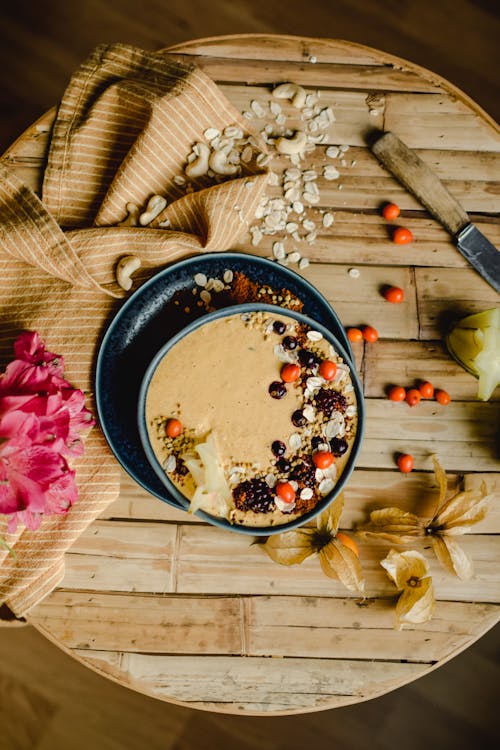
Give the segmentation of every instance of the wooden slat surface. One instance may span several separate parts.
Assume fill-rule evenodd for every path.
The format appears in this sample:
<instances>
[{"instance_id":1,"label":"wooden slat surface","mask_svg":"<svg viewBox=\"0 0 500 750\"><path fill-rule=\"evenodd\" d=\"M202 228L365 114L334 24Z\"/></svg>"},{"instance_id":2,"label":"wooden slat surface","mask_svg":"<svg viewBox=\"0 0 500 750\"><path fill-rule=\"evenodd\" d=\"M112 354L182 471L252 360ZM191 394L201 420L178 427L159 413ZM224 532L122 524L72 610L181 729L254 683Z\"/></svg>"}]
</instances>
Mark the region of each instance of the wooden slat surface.
<instances>
[{"instance_id":1,"label":"wooden slat surface","mask_svg":"<svg viewBox=\"0 0 500 750\"><path fill-rule=\"evenodd\" d=\"M493 242L500 245L498 166L500 150L498 130L475 103L434 74L371 49L339 41L248 35L195 41L175 48L175 52L203 66L240 111L247 111L253 99L267 106L273 84L292 79L313 92L321 90L321 104L332 107L336 119L325 142L303 164L322 172L327 144L351 146L335 163L341 175L334 183L319 179L321 209L335 212L334 226L320 229L314 244L296 243L312 264L301 273L327 296L345 325L375 324L382 336L377 344L355 346L355 358L363 385L367 410L366 435L358 465L347 487L342 529L354 530L372 509L394 504L421 515L432 515L437 495L430 455L436 451L449 474L449 492L486 482L490 496L490 513L459 542L474 561L475 577L463 583L440 568L429 547L423 549L432 571L438 602L432 621L398 632L393 629L394 589L379 564L391 545L367 540L360 541L360 555L366 578L367 598L363 600L322 575L316 558L290 569L276 565L246 537L217 530L153 498L124 474L120 498L83 534L67 556L64 584L32 611L29 621L76 658L110 678L159 698L218 711L253 714L303 712L344 705L377 696L424 674L470 645L500 618L500 476L499 445L500 389L487 404L475 401L477 382L448 357L442 338L453 318L498 304L498 296L467 264L444 231L376 161L365 144L373 128L392 129L426 160ZM32 126L4 157L27 183L39 191L53 111ZM415 409L389 402L385 395L390 384L412 385L422 377L449 391L453 400L447 408L429 400ZM403 208L400 222L413 230L416 242L403 248L393 245L379 206L393 199ZM275 237L265 237L256 248L245 235L235 249L269 257ZM387 305L379 293L385 284L404 287L406 294L403 305ZM405 477L394 468L396 452L412 452L417 470ZM288 126L299 127L297 112L283 101ZM279 175L288 164L280 157L270 165ZM267 120L254 118L248 122L260 130ZM307 209L308 218L318 217L316 207ZM355 266L360 272L356 279L348 271Z\"/></svg>"}]
</instances>

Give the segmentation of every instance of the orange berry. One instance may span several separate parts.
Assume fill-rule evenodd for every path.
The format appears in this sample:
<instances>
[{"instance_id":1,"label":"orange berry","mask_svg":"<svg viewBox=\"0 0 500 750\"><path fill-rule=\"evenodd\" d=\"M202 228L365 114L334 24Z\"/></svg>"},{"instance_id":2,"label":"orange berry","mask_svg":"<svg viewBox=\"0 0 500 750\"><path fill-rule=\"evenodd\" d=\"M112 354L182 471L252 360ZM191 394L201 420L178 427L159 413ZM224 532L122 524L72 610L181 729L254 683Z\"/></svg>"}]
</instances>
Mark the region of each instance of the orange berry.
<instances>
[{"instance_id":1,"label":"orange berry","mask_svg":"<svg viewBox=\"0 0 500 750\"><path fill-rule=\"evenodd\" d=\"M325 469L332 465L334 461L333 453L329 451L318 451L313 454L312 458L314 465L319 469Z\"/></svg>"},{"instance_id":2,"label":"orange berry","mask_svg":"<svg viewBox=\"0 0 500 750\"><path fill-rule=\"evenodd\" d=\"M439 389L435 391L435 397L436 401L442 405L447 405L450 403L451 399L450 395L445 391L440 389Z\"/></svg>"},{"instance_id":3,"label":"orange berry","mask_svg":"<svg viewBox=\"0 0 500 750\"><path fill-rule=\"evenodd\" d=\"M166 424L165 431L167 436L173 438L177 437L181 434L183 430L183 426L179 420L175 418L168 419Z\"/></svg>"},{"instance_id":4,"label":"orange berry","mask_svg":"<svg viewBox=\"0 0 500 750\"><path fill-rule=\"evenodd\" d=\"M434 386L428 381L424 381L419 384L418 389L422 397L426 399L431 399L434 395Z\"/></svg>"},{"instance_id":5,"label":"orange berry","mask_svg":"<svg viewBox=\"0 0 500 750\"><path fill-rule=\"evenodd\" d=\"M391 221L397 218L400 214L400 209L398 205L394 203L387 203L382 210L382 214L385 219Z\"/></svg>"},{"instance_id":6,"label":"orange berry","mask_svg":"<svg viewBox=\"0 0 500 750\"><path fill-rule=\"evenodd\" d=\"M410 407L414 407L420 403L422 397L420 391L416 389L408 389L406 396L406 401Z\"/></svg>"},{"instance_id":7,"label":"orange berry","mask_svg":"<svg viewBox=\"0 0 500 750\"><path fill-rule=\"evenodd\" d=\"M336 538L339 542L353 551L355 555L359 557L359 552L358 547L355 541L351 537L346 534L342 532L337 532Z\"/></svg>"},{"instance_id":8,"label":"orange berry","mask_svg":"<svg viewBox=\"0 0 500 750\"><path fill-rule=\"evenodd\" d=\"M288 363L283 366L281 370L281 378L284 382L289 383L293 382L299 378L300 374L300 367L296 364Z\"/></svg>"},{"instance_id":9,"label":"orange berry","mask_svg":"<svg viewBox=\"0 0 500 750\"><path fill-rule=\"evenodd\" d=\"M383 295L386 300L391 303L396 304L403 302L404 298L404 290L400 288L396 287L388 287L384 290Z\"/></svg>"},{"instance_id":10,"label":"orange berry","mask_svg":"<svg viewBox=\"0 0 500 750\"><path fill-rule=\"evenodd\" d=\"M397 464L399 468L402 473L409 473L413 470L414 466L414 461L413 457L409 454L400 454L397 459Z\"/></svg>"},{"instance_id":11,"label":"orange berry","mask_svg":"<svg viewBox=\"0 0 500 750\"><path fill-rule=\"evenodd\" d=\"M350 342L359 342L363 340L363 334L361 330L357 328L348 328L347 331L347 336Z\"/></svg>"},{"instance_id":12,"label":"orange berry","mask_svg":"<svg viewBox=\"0 0 500 750\"><path fill-rule=\"evenodd\" d=\"M320 376L324 378L325 380L329 381L333 379L337 371L337 366L335 362L329 360L325 360L320 364L319 371Z\"/></svg>"},{"instance_id":13,"label":"orange berry","mask_svg":"<svg viewBox=\"0 0 500 750\"><path fill-rule=\"evenodd\" d=\"M389 396L390 400L397 402L401 402L405 400L406 396L406 389L401 386L393 386L389 391Z\"/></svg>"},{"instance_id":14,"label":"orange berry","mask_svg":"<svg viewBox=\"0 0 500 750\"><path fill-rule=\"evenodd\" d=\"M362 333L364 339L368 342L372 343L377 341L379 337L378 330L371 326L365 326Z\"/></svg>"},{"instance_id":15,"label":"orange berry","mask_svg":"<svg viewBox=\"0 0 500 750\"><path fill-rule=\"evenodd\" d=\"M278 482L276 486L276 493L284 502L288 503L292 502L295 498L295 491L292 485L288 482Z\"/></svg>"},{"instance_id":16,"label":"orange berry","mask_svg":"<svg viewBox=\"0 0 500 750\"><path fill-rule=\"evenodd\" d=\"M394 230L392 237L394 243L402 245L403 244L407 244L411 243L413 239L413 235L411 231L404 227L399 227Z\"/></svg>"}]
</instances>

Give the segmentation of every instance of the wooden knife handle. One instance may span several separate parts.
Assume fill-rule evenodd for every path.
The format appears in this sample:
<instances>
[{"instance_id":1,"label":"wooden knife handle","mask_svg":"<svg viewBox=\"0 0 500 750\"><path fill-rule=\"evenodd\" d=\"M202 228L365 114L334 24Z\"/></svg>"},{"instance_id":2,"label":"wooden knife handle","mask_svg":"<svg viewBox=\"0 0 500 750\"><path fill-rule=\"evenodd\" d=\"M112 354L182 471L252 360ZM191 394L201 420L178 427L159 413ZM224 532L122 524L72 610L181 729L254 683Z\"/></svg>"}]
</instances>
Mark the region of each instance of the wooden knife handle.
<instances>
[{"instance_id":1,"label":"wooden knife handle","mask_svg":"<svg viewBox=\"0 0 500 750\"><path fill-rule=\"evenodd\" d=\"M409 148L396 136L391 132L387 132L372 144L372 150L379 160L429 211L452 235L456 235L470 220L465 210L449 192L439 179L414 151Z\"/></svg>"}]
</instances>

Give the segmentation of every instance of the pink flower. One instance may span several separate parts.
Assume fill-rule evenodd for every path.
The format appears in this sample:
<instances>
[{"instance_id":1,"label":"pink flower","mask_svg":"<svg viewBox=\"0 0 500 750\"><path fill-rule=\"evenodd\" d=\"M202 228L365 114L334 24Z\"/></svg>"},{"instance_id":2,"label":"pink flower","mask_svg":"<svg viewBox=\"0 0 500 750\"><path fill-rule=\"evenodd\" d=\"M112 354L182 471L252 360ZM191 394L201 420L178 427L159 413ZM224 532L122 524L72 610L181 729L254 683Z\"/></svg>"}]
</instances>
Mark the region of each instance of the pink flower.
<instances>
[{"instance_id":1,"label":"pink flower","mask_svg":"<svg viewBox=\"0 0 500 750\"><path fill-rule=\"evenodd\" d=\"M20 335L14 344L16 359L8 364L4 374L0 378L0 395L14 395L26 393L53 392L59 388L72 386L62 377L64 362L63 358L45 350L45 346L36 332L27 332Z\"/></svg>"},{"instance_id":2,"label":"pink flower","mask_svg":"<svg viewBox=\"0 0 500 750\"><path fill-rule=\"evenodd\" d=\"M79 499L74 471L68 465L66 458L83 454L82 432L92 427L95 423L90 411L85 408L85 395L81 390L75 389L63 378L63 358L44 349L45 345L36 332L27 332L18 337L14 345L15 358L0 377L0 513L12 515L8 525L9 532L15 530L19 521L31 529L37 529L44 514L63 514Z\"/></svg>"},{"instance_id":3,"label":"pink flower","mask_svg":"<svg viewBox=\"0 0 500 750\"><path fill-rule=\"evenodd\" d=\"M49 448L33 445L26 435L6 439L0 446L0 513L7 513L17 512L28 508L35 512L43 512L46 504L45 493L53 482L60 478L68 469L66 462L60 455Z\"/></svg>"}]
</instances>

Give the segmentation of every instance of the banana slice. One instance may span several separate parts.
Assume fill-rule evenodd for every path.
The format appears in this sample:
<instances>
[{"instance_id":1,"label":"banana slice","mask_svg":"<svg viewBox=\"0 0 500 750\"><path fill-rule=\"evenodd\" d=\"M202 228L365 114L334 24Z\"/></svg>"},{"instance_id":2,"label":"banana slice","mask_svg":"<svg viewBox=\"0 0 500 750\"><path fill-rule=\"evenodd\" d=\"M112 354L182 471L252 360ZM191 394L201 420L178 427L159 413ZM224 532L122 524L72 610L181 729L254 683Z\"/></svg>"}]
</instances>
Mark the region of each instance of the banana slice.
<instances>
[{"instance_id":1,"label":"banana slice","mask_svg":"<svg viewBox=\"0 0 500 750\"><path fill-rule=\"evenodd\" d=\"M215 503L219 506L220 514L227 517L232 507L232 494L219 459L215 436L213 432L208 435L206 440L196 445L195 450L198 454L199 458L188 456L183 457L186 465L190 472L196 485L196 489L190 504L189 512L193 513Z\"/></svg>"}]
</instances>

